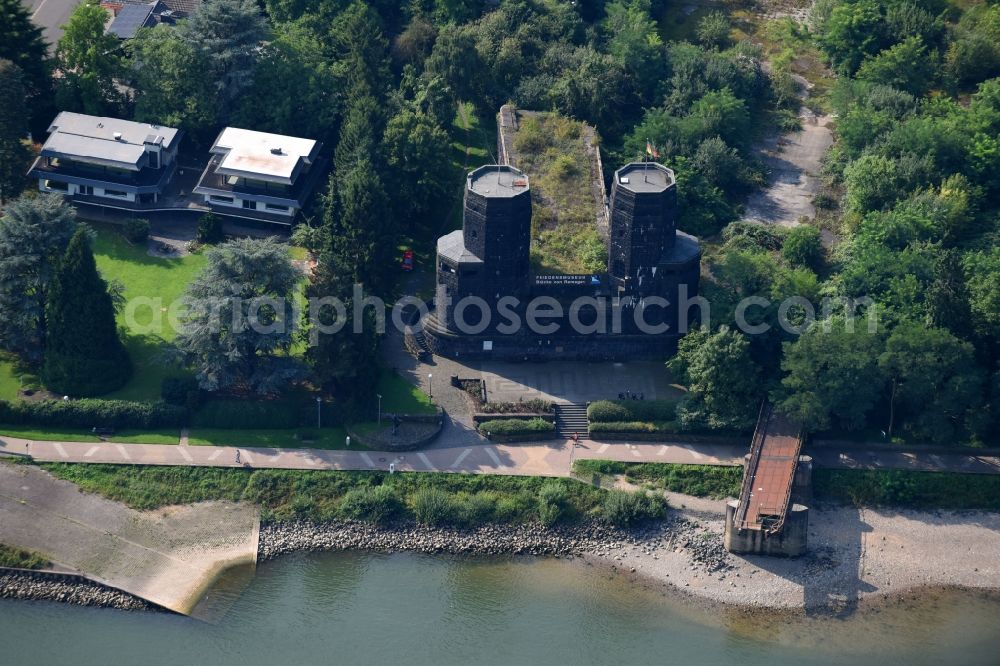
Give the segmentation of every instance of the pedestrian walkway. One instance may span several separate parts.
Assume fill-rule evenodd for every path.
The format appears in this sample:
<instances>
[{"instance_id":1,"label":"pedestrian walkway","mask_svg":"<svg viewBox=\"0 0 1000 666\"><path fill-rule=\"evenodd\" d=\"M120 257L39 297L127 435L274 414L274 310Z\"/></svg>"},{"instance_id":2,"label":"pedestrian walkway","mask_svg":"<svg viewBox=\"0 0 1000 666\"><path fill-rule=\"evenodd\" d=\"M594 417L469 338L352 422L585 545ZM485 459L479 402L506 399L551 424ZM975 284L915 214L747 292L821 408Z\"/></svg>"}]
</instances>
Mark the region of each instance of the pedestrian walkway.
<instances>
[{"instance_id":1,"label":"pedestrian walkway","mask_svg":"<svg viewBox=\"0 0 1000 666\"><path fill-rule=\"evenodd\" d=\"M0 435L0 453L30 457L41 462L93 463L319 470L389 470L390 463L395 471L468 473L533 476L570 476L574 460L583 459L706 465L741 465L747 450L745 445L644 442L598 442L582 439L575 446L571 440L504 444L476 441L444 446L439 444L422 451L401 453L368 451L231 447L36 441ZM824 449L813 453L815 467L846 469L903 469L915 471L946 471L968 473L1000 474L1000 457L959 453L867 452L847 450Z\"/></svg>"}]
</instances>

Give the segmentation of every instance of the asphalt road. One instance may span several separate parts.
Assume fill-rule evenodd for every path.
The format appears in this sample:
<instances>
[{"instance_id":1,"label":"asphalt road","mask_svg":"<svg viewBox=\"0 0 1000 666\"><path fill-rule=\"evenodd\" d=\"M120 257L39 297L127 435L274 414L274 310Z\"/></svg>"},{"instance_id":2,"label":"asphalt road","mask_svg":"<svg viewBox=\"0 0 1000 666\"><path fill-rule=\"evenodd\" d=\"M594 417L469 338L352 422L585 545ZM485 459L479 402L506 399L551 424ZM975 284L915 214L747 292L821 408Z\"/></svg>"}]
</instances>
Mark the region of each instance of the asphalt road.
<instances>
[{"instance_id":1,"label":"asphalt road","mask_svg":"<svg viewBox=\"0 0 1000 666\"><path fill-rule=\"evenodd\" d=\"M45 39L50 45L50 49L54 50L56 44L63 33L62 27L68 20L72 12L82 0L22 0L30 9L33 21L43 29Z\"/></svg>"}]
</instances>

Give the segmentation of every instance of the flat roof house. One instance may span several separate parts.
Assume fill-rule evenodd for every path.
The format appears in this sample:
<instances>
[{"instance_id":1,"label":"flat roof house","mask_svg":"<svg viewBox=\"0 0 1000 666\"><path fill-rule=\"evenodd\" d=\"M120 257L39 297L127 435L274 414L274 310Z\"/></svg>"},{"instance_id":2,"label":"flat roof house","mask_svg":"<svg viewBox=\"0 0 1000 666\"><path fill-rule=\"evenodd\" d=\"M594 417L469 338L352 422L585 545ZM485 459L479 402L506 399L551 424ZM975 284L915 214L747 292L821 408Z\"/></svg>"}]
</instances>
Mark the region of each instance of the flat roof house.
<instances>
[{"instance_id":1,"label":"flat roof house","mask_svg":"<svg viewBox=\"0 0 1000 666\"><path fill-rule=\"evenodd\" d=\"M38 179L40 191L60 193L70 198L74 204L95 205L129 210L160 207L159 200L176 167L177 149L183 132L173 128L106 117L92 116L62 111L48 127L49 136L28 175Z\"/></svg>"},{"instance_id":2,"label":"flat roof house","mask_svg":"<svg viewBox=\"0 0 1000 666\"><path fill-rule=\"evenodd\" d=\"M321 144L314 140L228 127L219 134L211 149L212 157L193 192L203 196L206 204L219 214L286 225L291 225L297 212L303 207L321 175L322 165L318 155Z\"/></svg>"}]
</instances>

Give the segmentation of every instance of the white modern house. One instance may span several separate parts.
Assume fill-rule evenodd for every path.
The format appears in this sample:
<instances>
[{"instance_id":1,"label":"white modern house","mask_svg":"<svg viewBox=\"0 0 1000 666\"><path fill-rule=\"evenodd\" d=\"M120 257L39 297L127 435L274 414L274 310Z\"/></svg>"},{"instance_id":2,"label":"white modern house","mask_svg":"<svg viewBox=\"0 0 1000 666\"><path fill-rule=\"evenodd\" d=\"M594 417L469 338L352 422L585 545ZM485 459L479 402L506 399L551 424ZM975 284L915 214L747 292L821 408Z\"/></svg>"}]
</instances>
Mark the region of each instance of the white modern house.
<instances>
[{"instance_id":1,"label":"white modern house","mask_svg":"<svg viewBox=\"0 0 1000 666\"><path fill-rule=\"evenodd\" d=\"M297 212L302 208L315 186L322 170L319 161L320 143L314 140L236 128L227 126L218 136L210 151L212 156L193 192L204 197L204 201L215 213L240 218L291 225Z\"/></svg>"},{"instance_id":2,"label":"white modern house","mask_svg":"<svg viewBox=\"0 0 1000 666\"><path fill-rule=\"evenodd\" d=\"M65 194L73 203L131 210L160 207L160 197L176 169L177 149L183 132L173 128L112 118L61 112L48 128L49 136L28 175L38 179L40 191Z\"/></svg>"}]
</instances>

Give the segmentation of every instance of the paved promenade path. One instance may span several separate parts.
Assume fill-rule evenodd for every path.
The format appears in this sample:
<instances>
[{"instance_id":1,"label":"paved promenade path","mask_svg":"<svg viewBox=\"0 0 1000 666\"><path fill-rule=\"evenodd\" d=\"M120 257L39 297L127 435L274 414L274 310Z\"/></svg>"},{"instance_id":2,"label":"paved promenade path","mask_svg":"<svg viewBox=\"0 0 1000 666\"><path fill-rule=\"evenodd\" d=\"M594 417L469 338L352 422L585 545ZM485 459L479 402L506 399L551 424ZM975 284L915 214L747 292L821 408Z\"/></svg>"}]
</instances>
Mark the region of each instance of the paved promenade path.
<instances>
[{"instance_id":1,"label":"paved promenade path","mask_svg":"<svg viewBox=\"0 0 1000 666\"><path fill-rule=\"evenodd\" d=\"M535 476L570 476L573 460L585 459L713 465L739 465L747 451L745 446L719 444L600 442L583 440L575 446L569 441L508 444L498 444L482 440L445 445L438 444L424 451L400 452L131 444L33 441L0 435L0 453L27 455L38 461L57 462L330 470L388 470L391 463L396 471L470 473ZM898 469L1000 474L1000 457L944 453L943 454L825 449L810 451L816 467L851 469Z\"/></svg>"}]
</instances>

